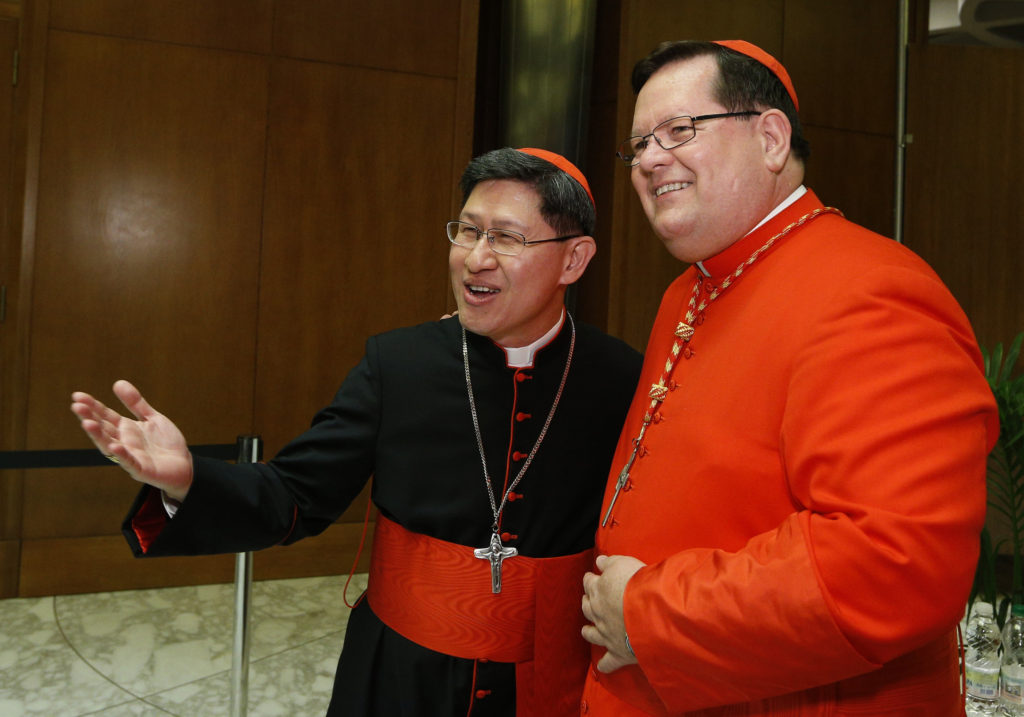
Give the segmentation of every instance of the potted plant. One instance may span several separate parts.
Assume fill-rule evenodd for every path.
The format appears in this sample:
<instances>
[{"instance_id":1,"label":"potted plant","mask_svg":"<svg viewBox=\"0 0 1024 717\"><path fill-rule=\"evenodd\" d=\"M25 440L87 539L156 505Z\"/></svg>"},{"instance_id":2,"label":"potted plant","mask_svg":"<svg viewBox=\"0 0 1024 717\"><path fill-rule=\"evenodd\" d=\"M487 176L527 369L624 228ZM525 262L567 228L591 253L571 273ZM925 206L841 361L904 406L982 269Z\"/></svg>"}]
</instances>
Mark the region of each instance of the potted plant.
<instances>
[{"instance_id":1,"label":"potted plant","mask_svg":"<svg viewBox=\"0 0 1024 717\"><path fill-rule=\"evenodd\" d=\"M989 457L987 477L988 493L988 506L1005 520L1010 534L994 545L987 526L982 532L980 555L974 584L968 604L972 605L978 596L994 605L998 625L1002 628L1011 601L1024 601L1024 582L1022 578L1022 557L1024 553L1024 373L1012 375L1020 354L1024 335L1022 331L1004 354L1002 344L997 344L991 352L983 349L985 374L997 403L1000 422L999 438ZM1009 540L1011 572L1008 592L997 605L999 551Z\"/></svg>"}]
</instances>

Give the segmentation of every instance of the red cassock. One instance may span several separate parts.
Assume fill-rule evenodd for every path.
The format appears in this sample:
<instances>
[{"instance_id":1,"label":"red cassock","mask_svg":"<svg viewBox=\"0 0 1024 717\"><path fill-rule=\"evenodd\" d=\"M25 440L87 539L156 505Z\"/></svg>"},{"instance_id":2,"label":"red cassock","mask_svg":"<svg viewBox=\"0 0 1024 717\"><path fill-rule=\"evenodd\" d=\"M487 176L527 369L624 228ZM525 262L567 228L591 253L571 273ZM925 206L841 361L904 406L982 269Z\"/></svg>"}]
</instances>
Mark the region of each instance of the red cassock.
<instances>
[{"instance_id":1,"label":"red cassock","mask_svg":"<svg viewBox=\"0 0 1024 717\"><path fill-rule=\"evenodd\" d=\"M962 715L955 633L974 573L985 512L985 462L999 431L995 407L980 366L980 354L966 316L937 276L911 251L833 214L821 214L779 239L723 291L724 279L771 237L822 205L810 191L783 212L717 256L689 269L668 288L652 330L640 384L617 449L601 515L607 511L616 482L651 402L647 391L660 378L698 276L701 299L718 289L721 294L694 318L694 333L668 380L666 398L657 406L628 480L597 537L598 554L635 556L647 564L628 583L624 601L626 630L639 664L605 675L591 667L580 712L590 715L930 715Z\"/></svg>"}]
</instances>

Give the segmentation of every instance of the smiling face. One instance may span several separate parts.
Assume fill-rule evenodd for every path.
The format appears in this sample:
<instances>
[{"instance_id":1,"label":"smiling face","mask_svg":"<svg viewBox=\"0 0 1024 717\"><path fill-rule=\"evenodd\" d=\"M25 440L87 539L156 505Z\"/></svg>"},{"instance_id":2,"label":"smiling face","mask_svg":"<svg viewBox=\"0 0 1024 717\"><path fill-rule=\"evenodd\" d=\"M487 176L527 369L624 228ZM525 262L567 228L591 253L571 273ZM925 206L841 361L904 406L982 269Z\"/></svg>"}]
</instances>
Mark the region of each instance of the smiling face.
<instances>
[{"instance_id":1,"label":"smiling face","mask_svg":"<svg viewBox=\"0 0 1024 717\"><path fill-rule=\"evenodd\" d=\"M720 252L749 231L784 197L776 197L776 176L765 159L766 137L762 129L762 117L725 118L696 122L696 137L682 146L666 151L652 140L642 154L638 165L631 168L631 179L648 219L673 256L687 262L702 260ZM638 136L646 135L661 122L682 115L697 116L731 111L714 99L712 90L718 74L716 62L710 55L668 64L656 71L637 94L632 133Z\"/></svg>"},{"instance_id":2,"label":"smiling face","mask_svg":"<svg viewBox=\"0 0 1024 717\"><path fill-rule=\"evenodd\" d=\"M468 331L485 336L505 347L518 347L528 345L542 336L557 323L562 310L565 287L579 278L593 253L593 241L589 236L528 246L517 256L499 255L490 250L486 237L482 237L472 249L451 245L449 257L450 277L461 323ZM540 215L540 196L530 185L515 180L486 180L474 186L458 218L483 230L499 228L521 233L529 240L548 239L559 235Z\"/></svg>"}]
</instances>

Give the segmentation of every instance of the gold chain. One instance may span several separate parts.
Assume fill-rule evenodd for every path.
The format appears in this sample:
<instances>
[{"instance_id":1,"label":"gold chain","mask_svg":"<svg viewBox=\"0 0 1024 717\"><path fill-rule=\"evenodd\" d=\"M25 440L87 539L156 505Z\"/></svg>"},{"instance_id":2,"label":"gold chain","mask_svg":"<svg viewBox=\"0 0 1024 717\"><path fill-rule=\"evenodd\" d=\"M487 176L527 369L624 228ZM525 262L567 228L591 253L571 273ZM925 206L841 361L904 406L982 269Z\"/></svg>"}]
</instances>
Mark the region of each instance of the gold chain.
<instances>
[{"instance_id":1,"label":"gold chain","mask_svg":"<svg viewBox=\"0 0 1024 717\"><path fill-rule=\"evenodd\" d=\"M649 395L652 401L644 417L644 424L649 423L656 406L667 397L669 378L685 346L691 339L695 331L694 323L697 317L701 313L733 283L759 258L780 239L795 229L825 213L834 213L842 216L841 211L833 207L820 207L806 214L783 229L755 251L715 288L698 305L697 301L704 280L698 275L692 291L684 321L679 323L674 333L677 338L672 347L662 376L657 383L652 385Z\"/></svg>"},{"instance_id":2,"label":"gold chain","mask_svg":"<svg viewBox=\"0 0 1024 717\"><path fill-rule=\"evenodd\" d=\"M674 332L676 338L672 346L661 377L648 391L651 402L643 417L643 423L637 436L632 440L633 450L619 476L613 497L602 521L602 527L606 524L619 494L629 477L629 471L638 454L643 455L641 443L649 425L654 422L658 405L664 401L673 385L670 379L680 355L688 358L694 354L687 345L695 334L697 317L771 247L779 240L795 229L823 214L832 213L843 216L841 211L833 207L819 207L804 215L774 235L755 251L703 299L698 303L704 279L698 274L693 287L684 320L679 322Z\"/></svg>"}]
</instances>

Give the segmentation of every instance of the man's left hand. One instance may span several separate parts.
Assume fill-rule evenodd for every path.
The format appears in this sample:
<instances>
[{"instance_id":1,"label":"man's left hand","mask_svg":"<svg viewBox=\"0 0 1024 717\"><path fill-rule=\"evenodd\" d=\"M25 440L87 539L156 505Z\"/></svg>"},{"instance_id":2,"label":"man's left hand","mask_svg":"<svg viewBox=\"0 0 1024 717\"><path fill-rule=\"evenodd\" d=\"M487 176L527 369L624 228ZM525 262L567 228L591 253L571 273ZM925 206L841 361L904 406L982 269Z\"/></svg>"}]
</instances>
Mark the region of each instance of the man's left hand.
<instances>
[{"instance_id":1,"label":"man's left hand","mask_svg":"<svg viewBox=\"0 0 1024 717\"><path fill-rule=\"evenodd\" d=\"M607 651L597 664L598 671L607 673L612 672L624 666L637 663L637 659L627 645L623 609L623 597L628 580L646 564L630 556L601 556L596 558L596 565L601 574L586 573L583 579L584 594L582 600L583 615L592 624L582 627L582 637L592 644L604 647Z\"/></svg>"}]
</instances>

